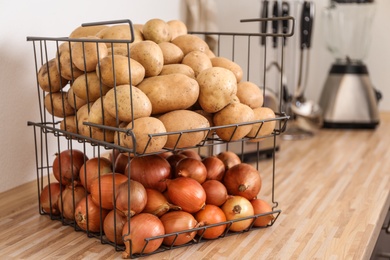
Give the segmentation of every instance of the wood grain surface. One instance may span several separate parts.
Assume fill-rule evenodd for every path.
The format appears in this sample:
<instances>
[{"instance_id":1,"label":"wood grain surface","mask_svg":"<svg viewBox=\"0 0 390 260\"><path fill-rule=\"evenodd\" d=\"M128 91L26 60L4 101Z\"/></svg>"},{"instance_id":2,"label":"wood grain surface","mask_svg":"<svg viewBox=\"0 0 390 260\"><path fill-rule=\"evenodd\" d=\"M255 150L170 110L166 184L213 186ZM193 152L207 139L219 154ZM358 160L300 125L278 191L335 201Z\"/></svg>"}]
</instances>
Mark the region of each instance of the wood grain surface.
<instances>
[{"instance_id":1,"label":"wood grain surface","mask_svg":"<svg viewBox=\"0 0 390 260\"><path fill-rule=\"evenodd\" d=\"M141 259L369 259L374 247L390 203L390 113L381 113L381 124L374 130L333 130L321 129L314 137L303 140L291 141L281 141L279 150L276 155L275 199L279 204L277 208L282 211L278 219L271 227L164 252ZM48 216L38 214L37 182L32 182L0 194L0 259L121 259L122 252L116 252L113 246L101 244L97 238L88 238L84 232L76 232L72 227L63 225L58 221L51 221ZM272 160L266 159L260 162L260 173L263 179L263 187L258 197L271 201L271 186Z\"/></svg>"}]
</instances>

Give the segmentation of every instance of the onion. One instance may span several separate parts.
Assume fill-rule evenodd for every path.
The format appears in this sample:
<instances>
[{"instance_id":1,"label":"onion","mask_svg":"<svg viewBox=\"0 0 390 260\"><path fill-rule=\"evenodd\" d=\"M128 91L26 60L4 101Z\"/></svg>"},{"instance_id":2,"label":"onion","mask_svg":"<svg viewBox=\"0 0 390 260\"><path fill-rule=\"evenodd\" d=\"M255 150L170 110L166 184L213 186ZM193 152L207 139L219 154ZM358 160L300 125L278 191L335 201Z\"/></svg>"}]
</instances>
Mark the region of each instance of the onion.
<instances>
[{"instance_id":1,"label":"onion","mask_svg":"<svg viewBox=\"0 0 390 260\"><path fill-rule=\"evenodd\" d=\"M81 167L79 172L80 182L86 189L89 193L90 191L90 187L93 180L102 175L112 172L112 164L110 160L104 157L98 158L100 157L94 157L85 162L82 167Z\"/></svg>"},{"instance_id":2,"label":"onion","mask_svg":"<svg viewBox=\"0 0 390 260\"><path fill-rule=\"evenodd\" d=\"M206 206L195 214L195 218L199 223L203 223L205 226L219 223L224 222L226 221L226 217L224 213L220 207L213 205L206 204ZM202 229L198 231L198 235L201 236L206 239L213 239L217 238L222 235L226 228L226 224L222 224L213 227L209 227L204 230Z\"/></svg>"},{"instance_id":3,"label":"onion","mask_svg":"<svg viewBox=\"0 0 390 260\"><path fill-rule=\"evenodd\" d=\"M165 234L164 227L161 220L157 216L147 213L141 213L136 215L126 222L122 230L122 234L126 248L122 255L123 258L129 258L131 254L136 254L140 253L144 254L151 253L157 250L161 245L163 241L163 238L149 240L149 242L146 242L145 239L163 235ZM146 243L148 244L145 246Z\"/></svg>"},{"instance_id":4,"label":"onion","mask_svg":"<svg viewBox=\"0 0 390 260\"><path fill-rule=\"evenodd\" d=\"M105 218L108 213L108 210L102 209L98 206L92 201L91 195L87 195L87 196L81 199L77 204L75 210L75 220L77 224L82 230L92 232L99 232L101 229L101 225Z\"/></svg>"},{"instance_id":5,"label":"onion","mask_svg":"<svg viewBox=\"0 0 390 260\"><path fill-rule=\"evenodd\" d=\"M185 158L184 158L177 162L175 169L175 177L189 177L194 179L200 183L201 184L206 180L207 174L207 170L203 163L199 160L189 157Z\"/></svg>"},{"instance_id":6,"label":"onion","mask_svg":"<svg viewBox=\"0 0 390 260\"><path fill-rule=\"evenodd\" d=\"M223 183L226 187L229 195L239 195L251 200L257 196L260 191L262 185L262 181L259 173L256 168L249 164L243 163L234 166L226 171L223 181Z\"/></svg>"},{"instance_id":7,"label":"onion","mask_svg":"<svg viewBox=\"0 0 390 260\"><path fill-rule=\"evenodd\" d=\"M126 181L120 184L116 193L116 208L128 217L131 217L141 212L144 208L147 202L147 194L145 189L143 185L136 181L130 179L129 181Z\"/></svg>"},{"instance_id":8,"label":"onion","mask_svg":"<svg viewBox=\"0 0 390 260\"><path fill-rule=\"evenodd\" d=\"M181 159L186 158L188 158L183 154L174 154L172 155L167 157L166 159L170 165L171 167L171 176L174 176L176 173L176 165Z\"/></svg>"},{"instance_id":9,"label":"onion","mask_svg":"<svg viewBox=\"0 0 390 260\"><path fill-rule=\"evenodd\" d=\"M69 185L73 183L77 184L79 180L79 173L80 169L85 162L89 159L83 152L73 149L74 150L65 150L56 155L56 157L53 162L53 174L58 181L64 185Z\"/></svg>"},{"instance_id":10,"label":"onion","mask_svg":"<svg viewBox=\"0 0 390 260\"><path fill-rule=\"evenodd\" d=\"M125 172L126 167L130 161L130 157L131 158L128 154L124 153L119 153L116 158L114 165L114 170L116 173L120 173L124 174Z\"/></svg>"},{"instance_id":11,"label":"onion","mask_svg":"<svg viewBox=\"0 0 390 260\"><path fill-rule=\"evenodd\" d=\"M170 156L174 154L173 153L172 151L168 151L158 154L160 156L164 158L165 159L166 159Z\"/></svg>"},{"instance_id":12,"label":"onion","mask_svg":"<svg viewBox=\"0 0 390 260\"><path fill-rule=\"evenodd\" d=\"M236 165L242 162L238 155L233 152L229 151L224 151L220 153L216 156L221 160L222 160L225 166L225 170L227 170Z\"/></svg>"},{"instance_id":13,"label":"onion","mask_svg":"<svg viewBox=\"0 0 390 260\"><path fill-rule=\"evenodd\" d=\"M93 202L99 206L105 209L109 209L110 210L114 208L114 203L115 197L114 192L117 191L120 184L128 181L128 177L122 174L116 173L110 173L99 177L92 181L91 185L91 189L90 194L91 192Z\"/></svg>"},{"instance_id":14,"label":"onion","mask_svg":"<svg viewBox=\"0 0 390 260\"><path fill-rule=\"evenodd\" d=\"M112 242L116 245L124 245L124 244L122 236L122 231L127 219L125 215L119 211L118 211L114 209L110 211L109 212L104 220L103 225L103 227L104 233L107 239Z\"/></svg>"},{"instance_id":15,"label":"onion","mask_svg":"<svg viewBox=\"0 0 390 260\"><path fill-rule=\"evenodd\" d=\"M193 158L198 160L201 161L201 157L197 151L189 149L185 149L187 150L180 150L177 154L185 155L187 157Z\"/></svg>"},{"instance_id":16,"label":"onion","mask_svg":"<svg viewBox=\"0 0 390 260\"><path fill-rule=\"evenodd\" d=\"M159 217L161 216L170 210L181 210L181 207L171 204L161 192L154 189L146 189L147 198L147 202L143 210L143 212L148 213L150 213Z\"/></svg>"},{"instance_id":17,"label":"onion","mask_svg":"<svg viewBox=\"0 0 390 260\"><path fill-rule=\"evenodd\" d=\"M42 190L40 194L40 205L43 211L43 212L54 215L59 215L60 213L58 205L58 199L64 189L64 186L57 182L53 182L45 186Z\"/></svg>"},{"instance_id":18,"label":"onion","mask_svg":"<svg viewBox=\"0 0 390 260\"><path fill-rule=\"evenodd\" d=\"M172 203L181 207L185 211L191 213L195 213L201 209L205 206L206 196L205 190L203 188L200 183L193 179L188 177L179 177L175 179L170 179L166 180L167 184L167 192L169 199Z\"/></svg>"},{"instance_id":19,"label":"onion","mask_svg":"<svg viewBox=\"0 0 390 260\"><path fill-rule=\"evenodd\" d=\"M171 211L161 216L160 219L164 226L166 234L170 234L182 231L189 230L193 229L202 225L202 224L197 222L193 215L187 212L183 211ZM173 246L182 245L192 240L196 236L197 231L190 231L182 233L178 234L178 236L174 235L164 237L163 244L169 246Z\"/></svg>"},{"instance_id":20,"label":"onion","mask_svg":"<svg viewBox=\"0 0 390 260\"><path fill-rule=\"evenodd\" d=\"M223 161L216 156L211 156L203 159L202 162L205 166L207 170L207 180L215 180L222 181L225 171L225 166Z\"/></svg>"},{"instance_id":21,"label":"onion","mask_svg":"<svg viewBox=\"0 0 390 260\"><path fill-rule=\"evenodd\" d=\"M162 192L166 189L166 183L164 180L171 178L171 170L170 165L167 160L158 155L152 154L154 155L150 155L139 157L134 157L130 162L130 167L128 166L125 171L126 176L130 173L131 179L135 180L141 183L146 188L151 188L156 189ZM130 168L130 172L128 171L128 167Z\"/></svg>"},{"instance_id":22,"label":"onion","mask_svg":"<svg viewBox=\"0 0 390 260\"><path fill-rule=\"evenodd\" d=\"M254 215L254 210L252 205L249 200L241 196L230 196L227 200L221 207L221 208L225 214L227 220L229 221L247 217ZM231 231L242 231L246 229L250 226L254 219L249 218L249 219L233 222L229 229Z\"/></svg>"},{"instance_id":23,"label":"onion","mask_svg":"<svg viewBox=\"0 0 390 260\"><path fill-rule=\"evenodd\" d=\"M268 213L272 212L272 209L270 205L265 201L261 199L257 199L257 198L250 201L254 209L254 213L255 215ZM267 215L261 216L257 217L257 218L254 223L254 226L259 226L263 227L268 225L275 217L271 214L269 214Z\"/></svg>"},{"instance_id":24,"label":"onion","mask_svg":"<svg viewBox=\"0 0 390 260\"><path fill-rule=\"evenodd\" d=\"M228 197L227 189L226 188L220 181L214 180L206 180L202 185L206 193L206 204L211 204L216 206L220 206L224 203L225 203Z\"/></svg>"},{"instance_id":25,"label":"onion","mask_svg":"<svg viewBox=\"0 0 390 260\"><path fill-rule=\"evenodd\" d=\"M58 199L58 206L60 211L65 219L72 220L74 220L75 212L75 208L79 201L87 195L87 193L85 189L82 185L77 185L73 187L71 186L67 186L64 190L61 195Z\"/></svg>"}]
</instances>

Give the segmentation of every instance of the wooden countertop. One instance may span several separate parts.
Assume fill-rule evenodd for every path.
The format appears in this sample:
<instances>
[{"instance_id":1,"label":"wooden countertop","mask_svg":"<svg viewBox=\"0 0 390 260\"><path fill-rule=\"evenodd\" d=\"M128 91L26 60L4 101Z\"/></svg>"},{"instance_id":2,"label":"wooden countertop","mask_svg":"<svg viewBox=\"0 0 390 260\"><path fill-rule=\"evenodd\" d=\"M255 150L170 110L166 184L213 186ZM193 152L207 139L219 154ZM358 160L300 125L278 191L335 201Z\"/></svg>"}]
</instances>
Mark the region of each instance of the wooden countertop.
<instances>
[{"instance_id":1,"label":"wooden countertop","mask_svg":"<svg viewBox=\"0 0 390 260\"><path fill-rule=\"evenodd\" d=\"M390 148L390 113L381 113L381 122L376 130L321 130L312 138L296 141L282 141L276 157L275 199L279 202L278 208L282 211L274 225L268 228L249 232L191 246L172 250L147 257L141 259L365 259L369 259L374 247L387 211L390 205ZM46 216L39 215L36 181L0 194L0 259L121 259L121 252L116 252L112 246L102 245L98 239L88 237L82 232L75 232L72 227L64 226L58 221L52 221ZM263 160L260 165L264 184L259 196L270 200L270 160Z\"/></svg>"}]
</instances>

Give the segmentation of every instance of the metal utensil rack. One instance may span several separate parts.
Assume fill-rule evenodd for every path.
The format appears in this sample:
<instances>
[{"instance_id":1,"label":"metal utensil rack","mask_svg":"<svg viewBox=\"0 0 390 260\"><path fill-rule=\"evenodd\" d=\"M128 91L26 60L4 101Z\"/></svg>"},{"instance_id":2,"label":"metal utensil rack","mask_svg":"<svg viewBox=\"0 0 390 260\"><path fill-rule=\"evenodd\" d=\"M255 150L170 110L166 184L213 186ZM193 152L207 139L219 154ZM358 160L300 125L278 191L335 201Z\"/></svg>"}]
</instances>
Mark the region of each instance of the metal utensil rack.
<instances>
[{"instance_id":1,"label":"metal utensil rack","mask_svg":"<svg viewBox=\"0 0 390 260\"><path fill-rule=\"evenodd\" d=\"M27 125L33 127L33 136L35 143L34 154L35 152L37 181L38 201L44 186L56 180L52 174L52 165L55 155L66 149L79 149L91 158L100 156L109 153L113 156L117 151L135 156L146 156L153 153L141 153L104 139L99 139L77 132L72 132L65 130L60 127L61 122L66 124L66 118L57 117L48 113L45 107L44 99L47 94L39 85L37 79L36 86L39 117L37 121L28 121ZM197 35L213 37L217 40L216 55L228 57L242 66L245 73L245 80L257 81L258 86L265 85L266 77L267 45L259 47L259 39L269 37L276 37L283 38L292 36L294 32L294 17L278 17L274 18L266 18L242 20L242 22L249 22L288 21L291 25L289 33L239 33L217 32L190 32ZM126 23L130 26L132 40L73 39L66 37L27 37L27 41L32 42L36 74L38 75L39 68L45 64L59 53L59 46L63 43L70 44L74 42L87 42L124 43L129 47L135 37L131 20L117 20L103 22L83 24L82 26L119 24ZM232 127L236 129L242 125L255 124L262 124L268 121L276 121L276 127L272 134L262 137L262 139L270 139L275 141L277 136L284 132L289 117L285 113L280 105L279 110L275 111L276 119L258 120L252 122L205 128L159 134L149 134L150 140L157 136L177 134L181 136L191 132L201 131L212 132L219 128L225 128ZM109 241L105 236L103 231L97 232L84 231L72 220L65 219L62 215L54 215L50 213L45 213L39 202L39 214L48 216L52 220L61 221L63 225L73 227L75 231L83 231L87 236L99 239L102 244L110 244L118 251L126 250L124 245ZM220 139L215 133L211 135L207 135L197 146L181 148L176 147L170 148L165 148L156 154L169 151L176 152L186 149L196 149L200 152L204 148L213 148L218 146L220 150L229 150L229 145L233 142ZM267 227L272 226L281 212L276 201L274 192L275 168L275 155L270 161L272 170L268 174L272 175L271 180L271 198L273 205L273 211L248 217L254 221L259 217L272 214L276 217ZM229 230L231 224L244 219L238 219L217 224L150 238L145 242L167 236L174 236L191 231L204 230L217 225L227 225L226 230L220 238L260 228L253 225L241 232L233 232ZM135 145L137 141L131 129L125 130L119 127L119 120L115 127L84 122L84 125L104 131L112 131L123 132L132 137ZM193 241L181 246L162 246L152 254L180 247L209 241L198 234ZM149 255L144 253L129 253L131 258ZM242 143L252 139L246 137L235 142ZM256 168L259 169L260 152L257 155ZM284 50L281 48L281 62L283 62ZM262 142L257 142L258 152ZM66 91L70 83L61 90ZM274 144L273 155L276 151ZM279 92L283 92L282 85ZM243 150L241 156L245 155ZM62 102L66 102L63 97ZM71 83L74 78L69 81Z\"/></svg>"}]
</instances>

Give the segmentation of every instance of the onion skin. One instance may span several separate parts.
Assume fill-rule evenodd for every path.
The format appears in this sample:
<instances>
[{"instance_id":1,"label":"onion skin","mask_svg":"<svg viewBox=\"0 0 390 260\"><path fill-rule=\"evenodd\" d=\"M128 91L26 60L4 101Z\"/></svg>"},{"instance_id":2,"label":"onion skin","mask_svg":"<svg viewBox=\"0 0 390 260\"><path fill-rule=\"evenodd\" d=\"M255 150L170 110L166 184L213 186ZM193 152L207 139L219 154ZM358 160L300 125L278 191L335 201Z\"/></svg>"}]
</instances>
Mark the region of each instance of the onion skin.
<instances>
[{"instance_id":1,"label":"onion skin","mask_svg":"<svg viewBox=\"0 0 390 260\"><path fill-rule=\"evenodd\" d=\"M58 181L64 185L71 185L72 183L77 184L79 181L79 172L84 163L88 160L88 157L81 151L75 149L71 150L65 150L56 155L56 157L53 162L53 174Z\"/></svg>"},{"instance_id":2,"label":"onion skin","mask_svg":"<svg viewBox=\"0 0 390 260\"><path fill-rule=\"evenodd\" d=\"M130 167L130 172L126 167L125 173L126 175L130 174L130 178L141 183L145 188L152 188L158 190L162 192L166 190L166 184L165 180L171 178L171 169L170 165L167 160L160 156L154 154L140 157L136 157L132 158L128 167Z\"/></svg>"},{"instance_id":3,"label":"onion skin","mask_svg":"<svg viewBox=\"0 0 390 260\"><path fill-rule=\"evenodd\" d=\"M220 207L213 205L206 204L206 206L195 214L195 218L199 223L203 223L205 226L213 224L221 223L226 221L226 217L224 213ZM215 239L222 235L224 232L226 228L226 224L222 224L224 225L219 225L214 227L210 227L205 230L200 230L197 232L199 236L202 236L202 238L209 239Z\"/></svg>"},{"instance_id":4,"label":"onion skin","mask_svg":"<svg viewBox=\"0 0 390 260\"><path fill-rule=\"evenodd\" d=\"M123 153L119 153L116 158L116 159L114 163L114 171L117 173L125 174L125 171L126 167L130 161L130 156L127 154Z\"/></svg>"},{"instance_id":5,"label":"onion skin","mask_svg":"<svg viewBox=\"0 0 390 260\"><path fill-rule=\"evenodd\" d=\"M189 177L194 179L200 183L201 184L206 180L207 176L207 170L203 163L200 160L189 157L185 158L184 158L177 162L175 169L175 177Z\"/></svg>"},{"instance_id":6,"label":"onion skin","mask_svg":"<svg viewBox=\"0 0 390 260\"><path fill-rule=\"evenodd\" d=\"M175 176L176 172L176 165L181 159L186 158L188 158L183 154L172 154L172 155L167 157L166 159L170 165L171 167L171 176Z\"/></svg>"},{"instance_id":7,"label":"onion skin","mask_svg":"<svg viewBox=\"0 0 390 260\"><path fill-rule=\"evenodd\" d=\"M201 157L197 151L189 149L185 149L187 150L180 150L177 154L183 155L187 157L193 158L197 160L201 161Z\"/></svg>"},{"instance_id":8,"label":"onion skin","mask_svg":"<svg viewBox=\"0 0 390 260\"><path fill-rule=\"evenodd\" d=\"M93 202L97 205L105 209L112 210L114 206L115 197L114 192L118 191L119 185L124 182L128 182L128 177L122 174L116 173L110 173L104 175L99 178L96 178L91 184L91 193ZM103 195L100 195L100 191L101 193Z\"/></svg>"},{"instance_id":9,"label":"onion skin","mask_svg":"<svg viewBox=\"0 0 390 260\"><path fill-rule=\"evenodd\" d=\"M225 173L225 165L221 159L220 159L216 156L211 156L203 159L202 162L205 166L207 170L207 180L215 180L222 181Z\"/></svg>"},{"instance_id":10,"label":"onion skin","mask_svg":"<svg viewBox=\"0 0 390 260\"><path fill-rule=\"evenodd\" d=\"M110 211L109 212L104 220L103 225L104 234L108 240L116 244L117 245L124 245L124 242L122 236L122 231L127 219L127 218L124 214L114 209Z\"/></svg>"},{"instance_id":11,"label":"onion skin","mask_svg":"<svg viewBox=\"0 0 390 260\"><path fill-rule=\"evenodd\" d=\"M228 221L246 217L253 216L254 214L254 210L252 205L250 201L245 198L241 196L230 196L227 200L221 207L221 208L225 214L226 218ZM243 220L232 223L229 229L231 231L242 231L248 228L252 223L254 219L246 219L248 220Z\"/></svg>"},{"instance_id":12,"label":"onion skin","mask_svg":"<svg viewBox=\"0 0 390 260\"><path fill-rule=\"evenodd\" d=\"M224 151L220 153L216 156L221 160L222 160L225 166L225 171L226 171L232 167L242 162L238 155L233 152L229 151Z\"/></svg>"},{"instance_id":13,"label":"onion skin","mask_svg":"<svg viewBox=\"0 0 390 260\"><path fill-rule=\"evenodd\" d=\"M79 174L80 179L80 183L85 187L88 192L90 192L90 188L92 181L102 175L112 172L112 164L110 160L104 157L98 158L97 156L86 161L80 169Z\"/></svg>"},{"instance_id":14,"label":"onion skin","mask_svg":"<svg viewBox=\"0 0 390 260\"><path fill-rule=\"evenodd\" d=\"M143 210L146 205L147 201L147 195L146 190L142 184L136 181L130 179L129 181L126 181L120 184L116 193L116 208L128 217L131 217L139 213ZM128 195L130 190L130 196Z\"/></svg>"},{"instance_id":15,"label":"onion skin","mask_svg":"<svg viewBox=\"0 0 390 260\"><path fill-rule=\"evenodd\" d=\"M190 213L194 213L205 207L206 195L205 191L199 182L191 178L187 177L179 177L171 180L166 180L167 184L167 193L170 201L174 204L181 207L183 211L189 212Z\"/></svg>"},{"instance_id":16,"label":"onion skin","mask_svg":"<svg viewBox=\"0 0 390 260\"><path fill-rule=\"evenodd\" d=\"M61 184L57 182L53 182L45 186L42 190L40 194L40 205L43 211L43 212L54 215L60 215L60 210L58 204L58 199L61 195L61 194L65 187L61 185Z\"/></svg>"},{"instance_id":17,"label":"onion skin","mask_svg":"<svg viewBox=\"0 0 390 260\"><path fill-rule=\"evenodd\" d=\"M183 211L171 211L161 216L160 219L164 226L166 234L169 234L181 231L188 230L201 226L203 224L197 222L193 215L187 212ZM197 231L189 231L191 232L181 233L176 237L175 235L164 237L163 244L168 246L175 245L173 246L182 245L191 241L196 235Z\"/></svg>"},{"instance_id":18,"label":"onion skin","mask_svg":"<svg viewBox=\"0 0 390 260\"><path fill-rule=\"evenodd\" d=\"M164 195L164 194L154 189L146 189L147 198L147 202L143 210L144 213L150 213L159 217L160 217L164 214L170 210L181 210L181 207L172 204L168 202L167 198Z\"/></svg>"},{"instance_id":19,"label":"onion skin","mask_svg":"<svg viewBox=\"0 0 390 260\"><path fill-rule=\"evenodd\" d=\"M273 211L271 206L265 201L257 198L250 201L254 209L254 213L255 215L268 213ZM254 226L259 227L264 227L268 225L275 217L271 214L267 214L269 215L260 216L255 220L254 225Z\"/></svg>"},{"instance_id":20,"label":"onion skin","mask_svg":"<svg viewBox=\"0 0 390 260\"><path fill-rule=\"evenodd\" d=\"M220 206L224 204L228 198L229 196L226 187L220 181L216 180L206 180L202 185L206 193L206 204L212 204L210 205Z\"/></svg>"},{"instance_id":21,"label":"onion skin","mask_svg":"<svg viewBox=\"0 0 390 260\"><path fill-rule=\"evenodd\" d=\"M223 181L223 183L226 187L229 195L237 195L242 196L249 200L256 198L259 193L261 189L262 184L262 180L259 173L256 168L249 164L243 163L234 166L226 171Z\"/></svg>"},{"instance_id":22,"label":"onion skin","mask_svg":"<svg viewBox=\"0 0 390 260\"><path fill-rule=\"evenodd\" d=\"M162 222L157 216L147 213L141 213L136 215L126 222L122 230L122 234L126 248L122 255L123 258L129 258L131 254L145 253L145 254L154 252L160 247L163 241L163 238L150 240L146 247L145 246L145 239L148 238L164 235L165 231L164 226ZM144 247L146 248L143 250Z\"/></svg>"},{"instance_id":23,"label":"onion skin","mask_svg":"<svg viewBox=\"0 0 390 260\"><path fill-rule=\"evenodd\" d=\"M87 195L87 196L81 199L77 204L75 210L75 220L77 224L82 230L92 232L99 232L103 228L99 225L103 222L109 211L101 208L95 204L92 200L91 195Z\"/></svg>"},{"instance_id":24,"label":"onion skin","mask_svg":"<svg viewBox=\"0 0 390 260\"><path fill-rule=\"evenodd\" d=\"M82 199L87 195L87 191L85 189L82 185L78 185L74 186L67 186L64 190L61 195L58 199L58 206L60 211L65 219L72 220L74 220L75 212L75 208L78 203Z\"/></svg>"}]
</instances>

